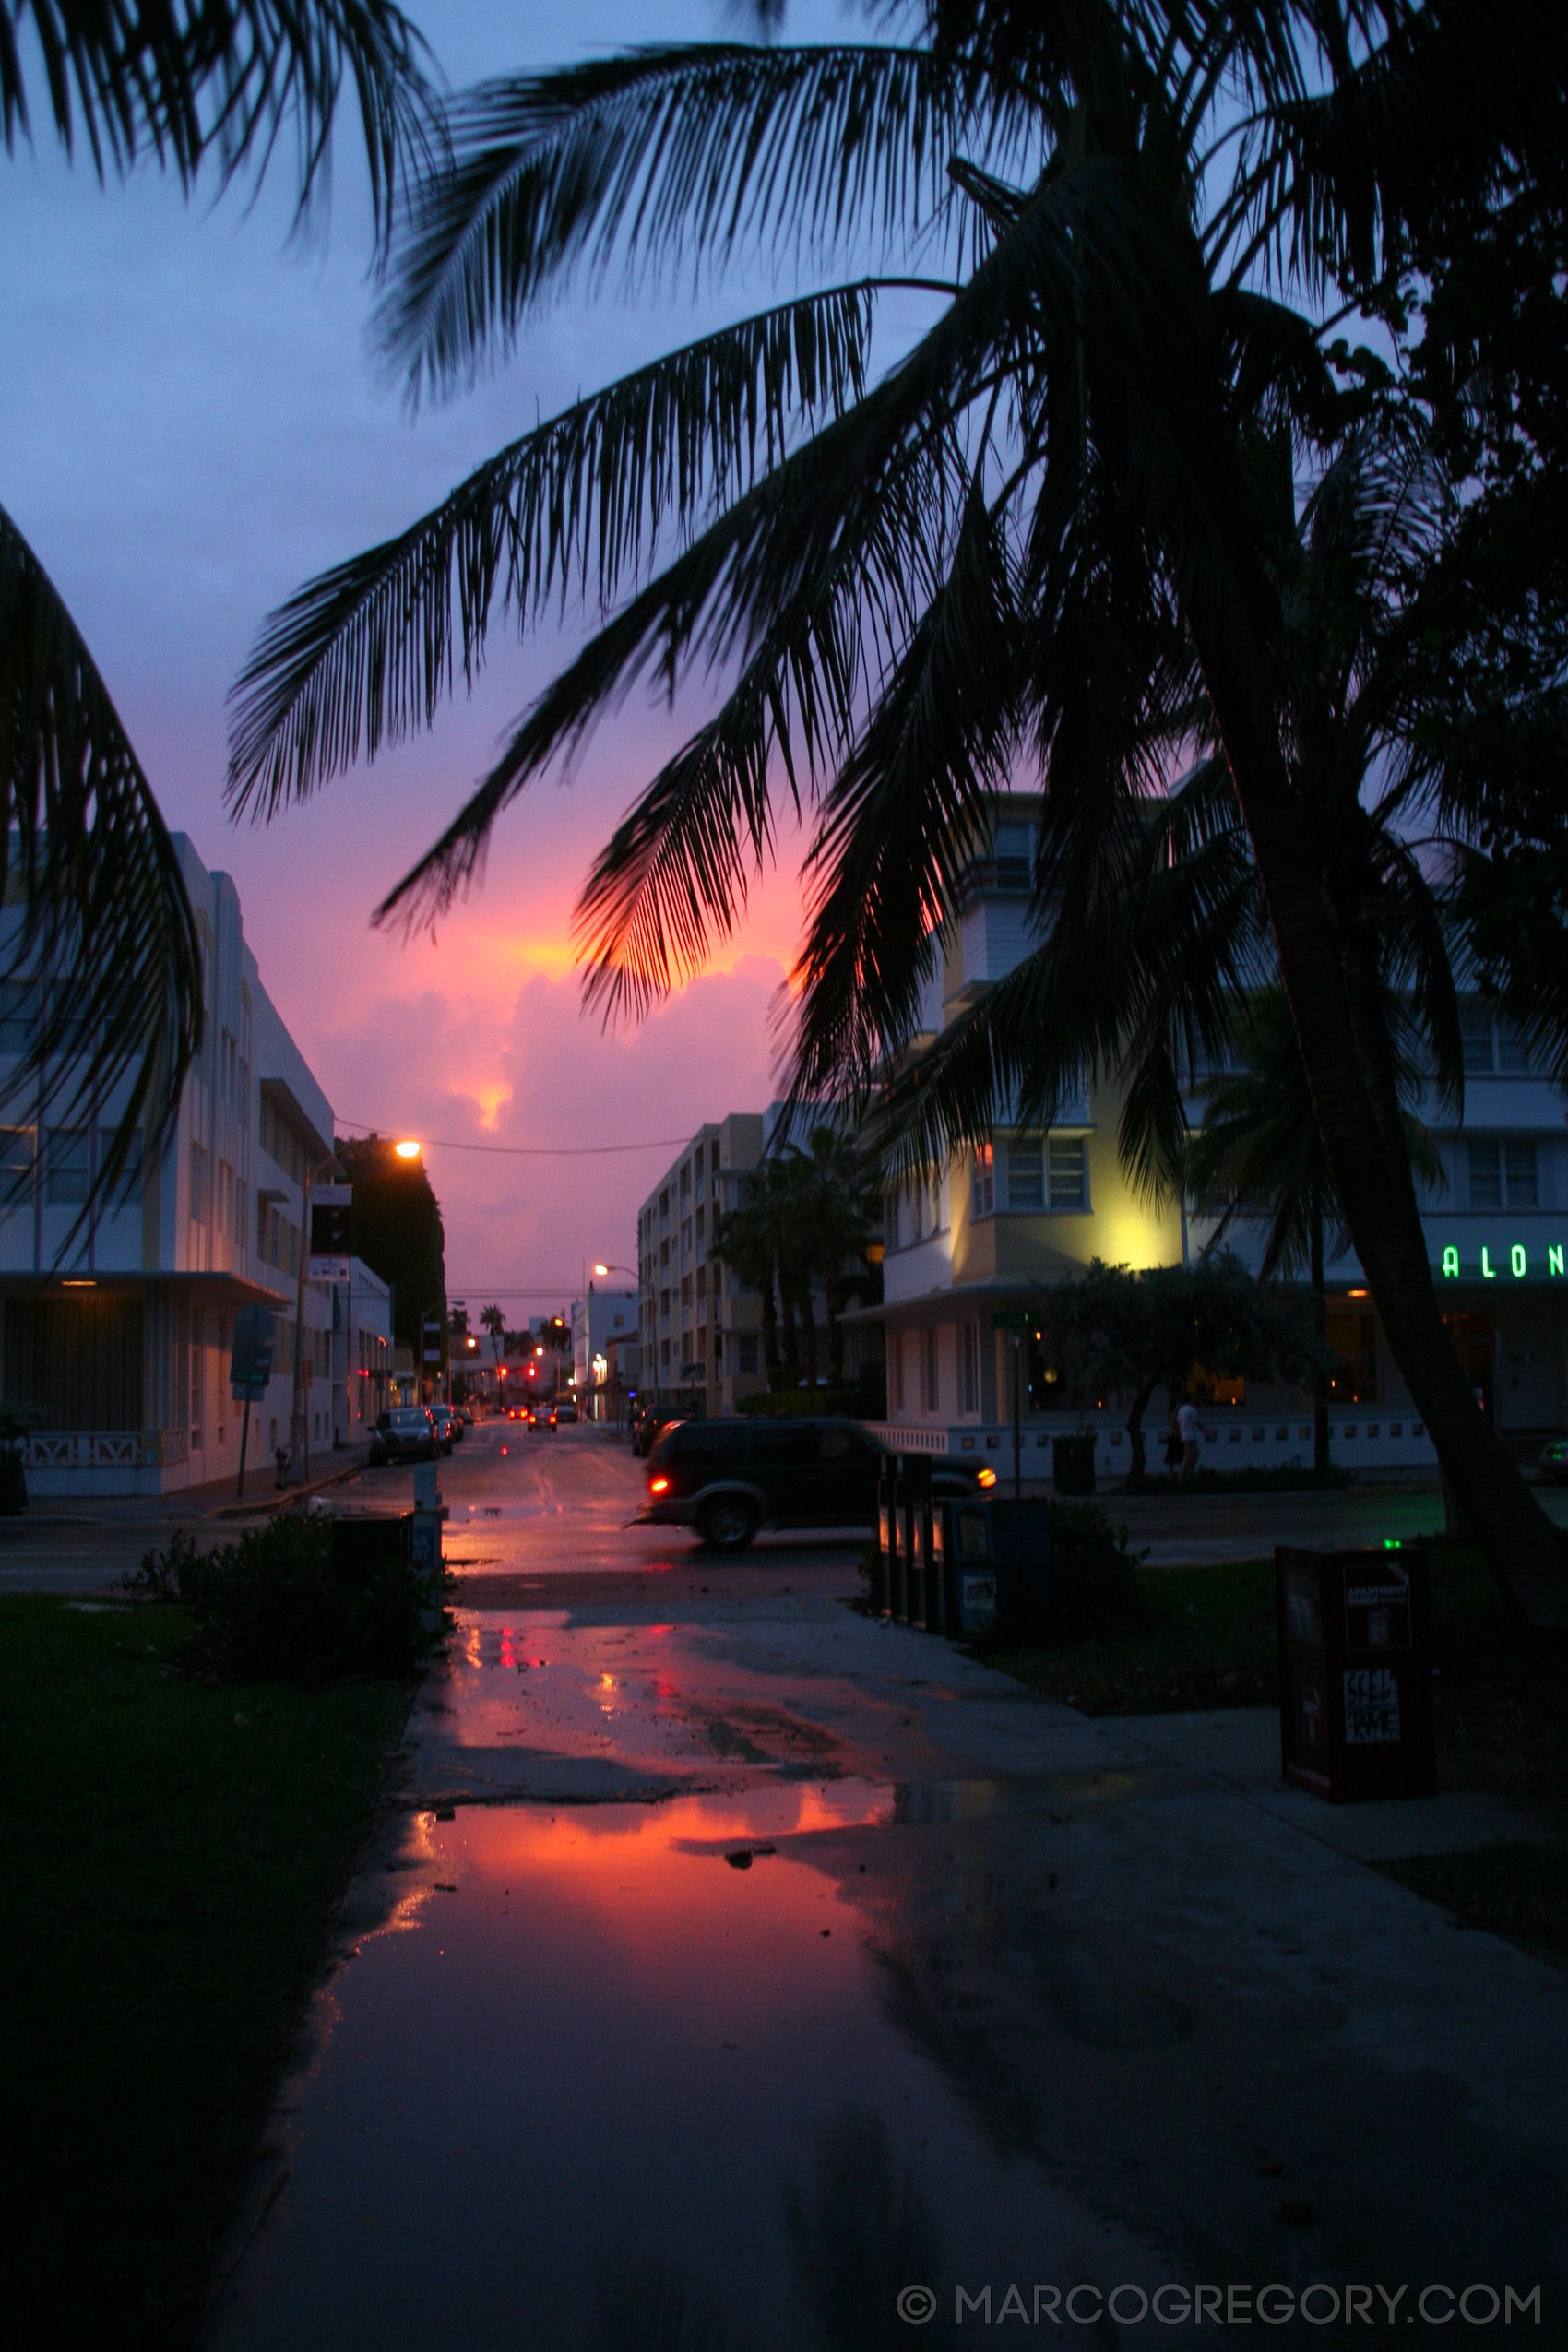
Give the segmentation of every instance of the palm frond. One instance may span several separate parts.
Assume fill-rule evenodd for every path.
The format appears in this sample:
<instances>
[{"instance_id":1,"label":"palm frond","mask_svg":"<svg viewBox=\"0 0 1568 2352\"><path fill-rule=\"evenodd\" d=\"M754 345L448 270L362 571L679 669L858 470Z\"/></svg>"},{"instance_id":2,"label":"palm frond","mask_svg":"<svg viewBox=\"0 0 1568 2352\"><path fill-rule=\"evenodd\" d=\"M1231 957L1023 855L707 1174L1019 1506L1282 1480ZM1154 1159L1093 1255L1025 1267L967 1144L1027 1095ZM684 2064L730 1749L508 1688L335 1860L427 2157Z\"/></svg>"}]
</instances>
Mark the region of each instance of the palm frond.
<instances>
[{"instance_id":1,"label":"palm frond","mask_svg":"<svg viewBox=\"0 0 1568 2352\"><path fill-rule=\"evenodd\" d=\"M746 490L789 449L802 422L840 415L864 390L873 289L863 280L782 304L707 336L592 395L500 452L405 533L309 583L269 620L234 688L228 794L232 806L270 816L289 799L301 799L358 758L430 722L458 671L471 687L494 606L531 617L553 596L595 596L602 608L654 559L663 528L682 527Z\"/></svg>"},{"instance_id":2,"label":"palm frond","mask_svg":"<svg viewBox=\"0 0 1568 2352\"><path fill-rule=\"evenodd\" d=\"M0 127L7 150L30 131L28 80L18 33L28 18L55 133L70 153L79 126L99 173L128 172L145 151L173 167L188 185L211 156L223 183L250 172L259 178L286 128L294 132L300 216L305 216L324 180L333 120L345 80L351 81L358 100L378 237L388 235L398 190L420 172L428 172L443 150L440 119L427 75L427 45L392 0L0 0Z\"/></svg>"},{"instance_id":3,"label":"palm frond","mask_svg":"<svg viewBox=\"0 0 1568 2352\"><path fill-rule=\"evenodd\" d=\"M542 76L488 82L457 101L450 112L451 167L427 177L417 195L377 331L389 356L434 390L464 381L487 354L506 347L529 311L579 264L601 273L620 250L635 271L667 272L694 252L718 256L743 235L818 263L829 249L863 250L919 232L947 203L946 162L963 138L991 161L1039 145L1039 113L961 58L896 47L707 45L649 47Z\"/></svg>"},{"instance_id":4,"label":"palm frond","mask_svg":"<svg viewBox=\"0 0 1568 2352\"><path fill-rule=\"evenodd\" d=\"M1016 735L1018 695L1024 671L1003 524L972 483L951 570L931 600L828 794L807 861L808 935L792 980L799 1017L791 1048L791 1092L802 1099L830 1092L862 1094L872 1069L910 1028L944 921L953 911L985 831L988 794L1004 788Z\"/></svg>"},{"instance_id":5,"label":"palm frond","mask_svg":"<svg viewBox=\"0 0 1568 2352\"><path fill-rule=\"evenodd\" d=\"M13 521L0 509L0 890L7 909L0 976L27 1019L27 1039L1 1090L6 1107L35 1120L41 1096L60 1125L109 1115L103 1107L120 1103L95 1190L72 1232L95 1212L121 1175L134 1141L145 1130L149 1160L163 1149L177 1116L181 1089L201 1031L201 980L196 924L173 847L105 685L64 603Z\"/></svg>"}]
</instances>

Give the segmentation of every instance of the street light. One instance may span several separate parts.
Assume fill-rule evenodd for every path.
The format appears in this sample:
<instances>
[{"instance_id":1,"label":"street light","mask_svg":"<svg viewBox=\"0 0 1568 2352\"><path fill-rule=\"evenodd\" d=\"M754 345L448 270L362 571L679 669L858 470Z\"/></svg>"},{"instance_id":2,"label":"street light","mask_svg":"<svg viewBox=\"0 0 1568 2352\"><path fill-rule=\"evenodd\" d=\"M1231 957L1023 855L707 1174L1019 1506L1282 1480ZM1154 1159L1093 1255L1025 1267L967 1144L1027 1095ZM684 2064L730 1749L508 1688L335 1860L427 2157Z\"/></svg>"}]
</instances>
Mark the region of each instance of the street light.
<instances>
[{"instance_id":1,"label":"street light","mask_svg":"<svg viewBox=\"0 0 1568 2352\"><path fill-rule=\"evenodd\" d=\"M406 1162L420 1158L422 1147L419 1141L411 1138L398 1141L395 1146L396 1156Z\"/></svg>"},{"instance_id":2,"label":"street light","mask_svg":"<svg viewBox=\"0 0 1568 2352\"><path fill-rule=\"evenodd\" d=\"M593 1272L598 1277L604 1277L613 1271L620 1271L627 1274L635 1279L638 1278L637 1270L614 1262L599 1262L594 1265Z\"/></svg>"}]
</instances>

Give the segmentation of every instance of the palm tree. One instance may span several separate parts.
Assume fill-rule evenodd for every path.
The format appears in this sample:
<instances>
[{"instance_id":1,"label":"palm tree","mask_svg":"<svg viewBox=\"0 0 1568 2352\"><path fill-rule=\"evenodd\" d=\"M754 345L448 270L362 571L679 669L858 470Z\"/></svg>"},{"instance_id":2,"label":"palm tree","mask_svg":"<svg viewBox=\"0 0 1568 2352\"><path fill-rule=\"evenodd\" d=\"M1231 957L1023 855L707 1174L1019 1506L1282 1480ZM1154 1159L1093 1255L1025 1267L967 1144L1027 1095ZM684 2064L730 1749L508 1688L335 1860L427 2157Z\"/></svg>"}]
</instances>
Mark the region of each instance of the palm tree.
<instances>
[{"instance_id":1,"label":"palm tree","mask_svg":"<svg viewBox=\"0 0 1568 2352\"><path fill-rule=\"evenodd\" d=\"M160 1149L172 1130L185 1075L201 1037L201 981L196 920L152 790L90 653L40 558L0 505L0 884L24 917L8 940L1 980L39 1004L28 1047L5 1084L4 1101L34 1100L52 1063L83 1072L52 1112L61 1122L98 1117L124 1086L123 1109L72 1237L118 1182L139 1129ZM148 154L193 187L205 166L222 185L240 174L260 179L278 138L291 127L296 138L301 219L323 182L333 115L344 76L353 78L362 115L380 244L390 230L394 192L413 161L433 156L438 124L421 67L422 44L389 0L226 0L219 6L172 8L160 0L107 7L99 0L0 0L0 131L7 154L30 135L30 85L45 93L55 134L69 155L82 137L100 177L126 174ZM96 1041L87 1063L68 1044L85 1032Z\"/></svg>"},{"instance_id":2,"label":"palm tree","mask_svg":"<svg viewBox=\"0 0 1568 2352\"><path fill-rule=\"evenodd\" d=\"M1277 986L1252 1001L1236 1037L1236 1067L1201 1084L1202 1125L1188 1144L1186 1186L1198 1204L1219 1211L1204 1254L1223 1244L1235 1220L1259 1220L1267 1227L1258 1274L1262 1281L1306 1273L1313 1296L1313 1331L1322 1355L1326 1353L1325 1234L1336 1230L1336 1255L1344 1245L1343 1227L1288 1006ZM1321 1476L1331 1467L1326 1361L1314 1371L1314 1467ZM1429 1185L1443 1182L1443 1163L1418 1117L1406 1111L1407 1138L1412 1162Z\"/></svg>"},{"instance_id":3,"label":"palm tree","mask_svg":"<svg viewBox=\"0 0 1568 2352\"><path fill-rule=\"evenodd\" d=\"M712 1239L712 1256L730 1267L744 1287L758 1292L764 1363L770 1390L777 1392L785 1384L779 1348L777 1279L778 1219L772 1164L766 1162L750 1177L738 1206L717 1216Z\"/></svg>"},{"instance_id":4,"label":"palm tree","mask_svg":"<svg viewBox=\"0 0 1568 2352\"><path fill-rule=\"evenodd\" d=\"M459 384L572 278L624 261L646 283L699 255L717 274L758 252L823 267L827 281L673 352L524 435L405 534L309 585L268 624L238 688L230 791L268 813L433 715L458 669L471 681L495 608L527 618L575 592L610 617L531 707L465 807L379 910L381 920L433 918L472 879L497 814L643 672L669 693L696 670L723 673L720 706L647 788L594 865L578 910L589 996L611 1008L646 1004L731 928L772 847L778 783L816 803L808 935L798 975L797 1087L859 1087L917 1025L921 990L996 791L1031 754L1047 773L1051 811L1041 912L1135 824L1181 742L1207 736L1256 881L1336 1191L1400 1367L1501 1581L1536 1621L1568 1624L1568 1581L1556 1536L1477 1408L1443 1334L1405 1143L1387 1016L1382 909L1414 893L1340 798L1325 812L1283 715L1295 484L1385 398L1377 362L1336 336L1358 307L1408 345L1398 273L1412 237L1448 204L1489 201L1507 172L1553 164L1556 114L1538 96L1568 84L1568 25L1527 0L1414 10L1341 0L909 1L902 44L658 48L475 90L453 115L454 165L422 190L381 326L414 386ZM923 287L940 307L906 358L872 380L871 315L888 285ZM1443 787L1411 764L1403 814ZM1401 714L1367 711L1367 740L1387 742Z\"/></svg>"},{"instance_id":5,"label":"palm tree","mask_svg":"<svg viewBox=\"0 0 1568 2352\"><path fill-rule=\"evenodd\" d=\"M814 1127L809 1139L810 1204L815 1269L825 1289L827 1321L830 1389L843 1386L845 1337L842 1317L850 1297L864 1286L867 1250L880 1229L880 1204L874 1209L875 1190L861 1150L845 1130L829 1124Z\"/></svg>"}]
</instances>

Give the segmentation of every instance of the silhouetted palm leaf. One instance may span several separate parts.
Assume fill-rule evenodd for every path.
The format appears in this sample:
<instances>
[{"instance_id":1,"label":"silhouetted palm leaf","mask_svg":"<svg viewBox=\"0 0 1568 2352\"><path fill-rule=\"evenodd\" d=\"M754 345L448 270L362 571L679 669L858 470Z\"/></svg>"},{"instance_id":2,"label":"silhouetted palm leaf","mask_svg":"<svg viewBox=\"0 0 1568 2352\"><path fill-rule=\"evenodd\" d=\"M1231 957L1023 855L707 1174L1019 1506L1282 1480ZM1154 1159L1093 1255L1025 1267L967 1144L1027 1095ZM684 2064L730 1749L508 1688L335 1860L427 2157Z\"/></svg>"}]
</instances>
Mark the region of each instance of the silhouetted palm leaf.
<instances>
[{"instance_id":1,"label":"silhouetted palm leaf","mask_svg":"<svg viewBox=\"0 0 1568 2352\"><path fill-rule=\"evenodd\" d=\"M223 183L250 170L259 177L286 127L294 132L300 213L306 212L326 168L333 119L345 78L352 82L359 105L378 235L387 234L399 184L441 150L440 121L424 72L425 44L392 0L0 0L0 122L7 150L30 125L24 61L26 38L33 41L57 136L70 151L79 125L99 172L127 172L147 149L190 184L211 155Z\"/></svg>"},{"instance_id":2,"label":"silhouetted palm leaf","mask_svg":"<svg viewBox=\"0 0 1568 2352\"><path fill-rule=\"evenodd\" d=\"M181 1087L201 1028L201 981L195 921L172 846L108 692L63 601L10 518L0 510L0 871L8 916L0 964L13 1018L30 1023L30 1041L6 1080L4 1105L14 1117L24 1106L32 1116L47 1073L51 1120L65 1126L113 1120L113 1144L99 1171L95 1204L117 1182L134 1138L145 1126L151 1159L164 1146L176 1115Z\"/></svg>"}]
</instances>

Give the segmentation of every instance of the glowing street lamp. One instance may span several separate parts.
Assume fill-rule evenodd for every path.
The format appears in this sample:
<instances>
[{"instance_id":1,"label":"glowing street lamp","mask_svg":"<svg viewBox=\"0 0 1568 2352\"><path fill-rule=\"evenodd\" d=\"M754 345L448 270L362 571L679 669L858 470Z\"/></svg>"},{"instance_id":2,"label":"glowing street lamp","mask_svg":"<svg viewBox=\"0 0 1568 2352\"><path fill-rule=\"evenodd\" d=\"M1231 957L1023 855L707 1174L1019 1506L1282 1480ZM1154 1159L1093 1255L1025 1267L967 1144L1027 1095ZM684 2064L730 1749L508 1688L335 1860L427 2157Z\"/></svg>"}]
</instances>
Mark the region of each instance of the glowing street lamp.
<instances>
[{"instance_id":1,"label":"glowing street lamp","mask_svg":"<svg viewBox=\"0 0 1568 2352\"><path fill-rule=\"evenodd\" d=\"M405 1161L412 1161L420 1158L422 1147L418 1140L410 1138L398 1141L395 1146L396 1156Z\"/></svg>"}]
</instances>

